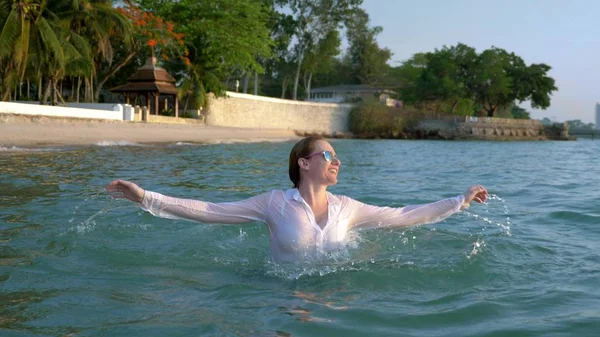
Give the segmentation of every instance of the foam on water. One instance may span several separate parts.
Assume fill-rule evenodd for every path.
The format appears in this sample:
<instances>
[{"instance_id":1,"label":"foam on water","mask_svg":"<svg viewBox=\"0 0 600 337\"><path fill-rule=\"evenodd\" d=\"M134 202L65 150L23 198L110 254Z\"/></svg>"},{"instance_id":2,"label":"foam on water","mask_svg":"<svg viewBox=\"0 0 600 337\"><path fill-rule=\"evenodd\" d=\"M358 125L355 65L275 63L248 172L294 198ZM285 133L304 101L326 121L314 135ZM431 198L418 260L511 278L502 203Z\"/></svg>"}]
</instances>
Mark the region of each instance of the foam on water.
<instances>
[{"instance_id":1,"label":"foam on water","mask_svg":"<svg viewBox=\"0 0 600 337\"><path fill-rule=\"evenodd\" d=\"M122 140L123 141L100 141L94 144L97 146L103 147L122 146L146 146L141 144Z\"/></svg>"}]
</instances>

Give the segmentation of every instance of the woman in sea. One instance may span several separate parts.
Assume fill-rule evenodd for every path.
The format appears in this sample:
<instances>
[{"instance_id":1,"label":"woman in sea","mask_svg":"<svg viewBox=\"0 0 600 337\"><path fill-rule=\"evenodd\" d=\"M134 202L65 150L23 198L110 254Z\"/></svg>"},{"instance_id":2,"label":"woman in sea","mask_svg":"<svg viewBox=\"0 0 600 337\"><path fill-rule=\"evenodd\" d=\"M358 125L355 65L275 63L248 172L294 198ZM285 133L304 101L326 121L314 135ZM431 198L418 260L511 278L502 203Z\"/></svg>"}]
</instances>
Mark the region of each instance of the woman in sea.
<instances>
[{"instance_id":1,"label":"woman in sea","mask_svg":"<svg viewBox=\"0 0 600 337\"><path fill-rule=\"evenodd\" d=\"M122 197L140 204L141 208L158 217L189 220L211 224L239 224L253 222L263 222L268 226L270 234L270 244L273 257L279 260L294 261L312 256L316 253L325 252L344 244L349 231L361 229L399 227L405 227L437 222L469 206L472 201L481 203L486 201L488 193L483 186L475 185L462 194L428 204L413 205L397 208L369 205L343 195L334 195L327 191L327 187L337 183L341 163L330 143L320 136L311 136L301 140L292 148L289 158L289 175L294 187L287 190L273 190L241 201L218 203L170 197L154 192L144 190L134 183L123 180L114 180L105 188L115 197Z\"/></svg>"}]
</instances>

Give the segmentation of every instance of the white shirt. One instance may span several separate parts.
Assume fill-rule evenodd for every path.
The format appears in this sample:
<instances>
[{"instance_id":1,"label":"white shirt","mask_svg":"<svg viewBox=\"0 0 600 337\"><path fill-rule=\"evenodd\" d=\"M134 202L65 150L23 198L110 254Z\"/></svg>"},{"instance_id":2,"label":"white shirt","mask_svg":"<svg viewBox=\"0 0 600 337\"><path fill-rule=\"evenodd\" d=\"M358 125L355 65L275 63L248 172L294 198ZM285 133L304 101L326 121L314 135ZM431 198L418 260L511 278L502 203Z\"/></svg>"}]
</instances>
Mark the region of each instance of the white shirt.
<instances>
[{"instance_id":1,"label":"white shirt","mask_svg":"<svg viewBox=\"0 0 600 337\"><path fill-rule=\"evenodd\" d=\"M345 196L333 195L327 191L328 209L327 224L322 228L316 223L314 214L297 189L291 189L286 191L275 190L243 200L234 202L214 203L195 200L174 198L154 192L146 191L140 206L155 216L166 218L191 220L205 223L238 224L257 221L265 223L269 227L271 252L275 258L290 261L297 260L315 253L325 251L343 244L350 230L364 228L374 228L418 225L440 221L460 210L464 202L462 195L423 205L413 205L400 208L381 207L366 204Z\"/></svg>"}]
</instances>

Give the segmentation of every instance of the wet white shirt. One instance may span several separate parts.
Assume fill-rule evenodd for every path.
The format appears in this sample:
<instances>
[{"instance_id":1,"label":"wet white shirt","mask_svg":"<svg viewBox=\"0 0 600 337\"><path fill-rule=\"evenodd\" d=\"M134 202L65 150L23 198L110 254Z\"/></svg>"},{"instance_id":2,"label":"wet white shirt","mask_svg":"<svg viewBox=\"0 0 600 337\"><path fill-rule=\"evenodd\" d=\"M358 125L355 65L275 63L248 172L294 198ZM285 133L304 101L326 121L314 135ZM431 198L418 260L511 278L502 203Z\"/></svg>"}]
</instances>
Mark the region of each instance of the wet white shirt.
<instances>
[{"instance_id":1,"label":"wet white shirt","mask_svg":"<svg viewBox=\"0 0 600 337\"><path fill-rule=\"evenodd\" d=\"M202 223L237 224L252 222L263 222L268 226L270 233L270 244L273 257L283 260L297 260L317 252L325 251L343 244L349 231L354 229L408 226L437 222L459 211L463 205L465 199L462 195L423 205L412 205L400 208L382 207L365 204L349 197L336 195L327 192L328 208L327 222L322 228L318 225L311 209L300 194L298 188L285 191L275 190L236 202L213 203L196 200L175 198L154 192L146 191L140 206L157 217L197 221Z\"/></svg>"}]
</instances>

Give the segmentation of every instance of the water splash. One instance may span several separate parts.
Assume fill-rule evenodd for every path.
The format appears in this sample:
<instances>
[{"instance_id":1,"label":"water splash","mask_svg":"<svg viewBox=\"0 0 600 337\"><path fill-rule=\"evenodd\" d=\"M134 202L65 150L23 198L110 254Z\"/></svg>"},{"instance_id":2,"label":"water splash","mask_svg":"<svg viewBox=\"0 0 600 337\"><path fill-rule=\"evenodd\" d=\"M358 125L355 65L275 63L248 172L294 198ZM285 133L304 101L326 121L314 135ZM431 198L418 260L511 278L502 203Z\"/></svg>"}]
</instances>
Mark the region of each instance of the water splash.
<instances>
[{"instance_id":1,"label":"water splash","mask_svg":"<svg viewBox=\"0 0 600 337\"><path fill-rule=\"evenodd\" d=\"M509 216L508 217L509 211L505 199L501 198L494 194L490 194L488 200L485 204L486 208L484 212L492 215L488 216L479 215L465 210L463 212L464 214L477 220L483 221L487 224L499 227L504 235L511 236L511 220ZM495 200L501 202L502 209L502 213L506 216L505 220L501 221L496 221L491 218L495 212L494 209L490 209L490 205L495 204ZM482 229L484 230L487 229L487 226ZM489 202L494 200L494 203Z\"/></svg>"},{"instance_id":2,"label":"water splash","mask_svg":"<svg viewBox=\"0 0 600 337\"><path fill-rule=\"evenodd\" d=\"M467 256L468 259L480 253L485 245L486 245L484 240L482 238L478 238L476 242L473 243L473 247L471 251Z\"/></svg>"},{"instance_id":3,"label":"water splash","mask_svg":"<svg viewBox=\"0 0 600 337\"><path fill-rule=\"evenodd\" d=\"M100 215L108 212L120 209L133 207L129 204L125 205L119 205L118 199L110 197L108 204L101 209L85 219L78 224L69 228L67 232L74 231L80 234L85 234L91 232L95 229L97 224L95 219ZM78 212L79 212L83 205L92 200L95 200L99 198L103 200L107 198L103 190L97 192L97 193L86 198L80 203L75 206L72 215L68 221L70 224L74 222ZM137 226L143 229L147 229L148 225L141 225Z\"/></svg>"}]
</instances>

